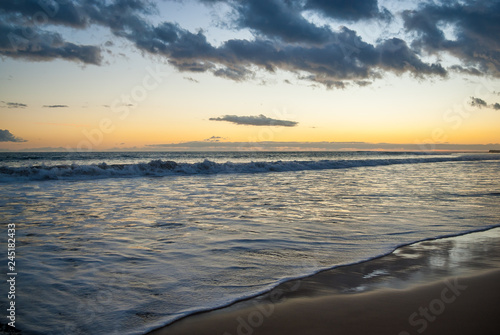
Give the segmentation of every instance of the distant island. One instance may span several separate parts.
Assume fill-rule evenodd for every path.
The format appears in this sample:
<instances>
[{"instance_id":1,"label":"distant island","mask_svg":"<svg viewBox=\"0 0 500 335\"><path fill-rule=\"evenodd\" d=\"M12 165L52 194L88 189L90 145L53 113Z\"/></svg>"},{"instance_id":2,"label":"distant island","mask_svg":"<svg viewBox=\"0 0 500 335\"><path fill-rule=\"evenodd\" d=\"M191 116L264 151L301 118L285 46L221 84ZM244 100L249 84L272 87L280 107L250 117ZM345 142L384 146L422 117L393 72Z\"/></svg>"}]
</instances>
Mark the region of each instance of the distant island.
<instances>
[{"instance_id":1,"label":"distant island","mask_svg":"<svg viewBox=\"0 0 500 335\"><path fill-rule=\"evenodd\" d=\"M500 150L489 150L489 153L500 153Z\"/></svg>"}]
</instances>

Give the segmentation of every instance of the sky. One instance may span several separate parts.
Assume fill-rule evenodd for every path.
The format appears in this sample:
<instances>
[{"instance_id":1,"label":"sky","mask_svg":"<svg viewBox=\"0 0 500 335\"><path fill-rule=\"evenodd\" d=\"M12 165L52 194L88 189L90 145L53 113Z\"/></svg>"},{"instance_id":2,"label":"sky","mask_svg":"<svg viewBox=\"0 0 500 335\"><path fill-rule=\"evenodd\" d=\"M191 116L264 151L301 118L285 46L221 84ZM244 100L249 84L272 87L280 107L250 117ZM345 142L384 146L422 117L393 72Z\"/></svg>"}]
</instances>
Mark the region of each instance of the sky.
<instances>
[{"instance_id":1,"label":"sky","mask_svg":"<svg viewBox=\"0 0 500 335\"><path fill-rule=\"evenodd\" d=\"M9 0L0 2L0 151L232 150L479 150L500 149L500 0L436 0L432 1L380 0L172 0L155 1L134 0Z\"/></svg>"}]
</instances>

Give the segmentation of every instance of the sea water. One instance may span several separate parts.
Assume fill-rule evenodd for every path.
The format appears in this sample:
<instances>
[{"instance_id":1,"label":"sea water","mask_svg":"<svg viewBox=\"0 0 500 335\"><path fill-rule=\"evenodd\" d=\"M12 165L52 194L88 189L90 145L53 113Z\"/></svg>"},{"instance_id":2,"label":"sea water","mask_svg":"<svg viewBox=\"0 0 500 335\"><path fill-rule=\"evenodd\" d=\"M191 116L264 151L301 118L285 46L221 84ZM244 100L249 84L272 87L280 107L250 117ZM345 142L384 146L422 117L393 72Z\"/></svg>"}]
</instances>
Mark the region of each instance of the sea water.
<instances>
[{"instance_id":1,"label":"sea water","mask_svg":"<svg viewBox=\"0 0 500 335\"><path fill-rule=\"evenodd\" d=\"M1 250L7 251L7 224L16 224L16 327L26 333L53 334L140 334L196 311L218 307L265 291L288 279L300 277L339 265L357 262L391 252L397 246L428 238L473 231L500 224L500 156L492 154L445 153L331 152L286 153L260 152L177 153L0 153L0 190ZM1 306L7 306L8 286L4 283L0 301ZM5 258L4 273L8 272Z\"/></svg>"}]
</instances>

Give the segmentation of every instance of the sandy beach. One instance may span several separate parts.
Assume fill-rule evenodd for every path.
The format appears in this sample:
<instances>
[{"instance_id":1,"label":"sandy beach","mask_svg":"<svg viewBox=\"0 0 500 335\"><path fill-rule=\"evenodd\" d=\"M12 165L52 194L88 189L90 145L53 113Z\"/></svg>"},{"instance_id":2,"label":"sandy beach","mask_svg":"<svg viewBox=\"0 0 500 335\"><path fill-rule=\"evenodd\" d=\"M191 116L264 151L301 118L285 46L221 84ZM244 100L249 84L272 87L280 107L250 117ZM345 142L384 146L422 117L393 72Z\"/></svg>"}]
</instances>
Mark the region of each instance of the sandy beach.
<instances>
[{"instance_id":1,"label":"sandy beach","mask_svg":"<svg viewBox=\"0 0 500 335\"><path fill-rule=\"evenodd\" d=\"M365 262L324 271L310 277L283 283L264 295L240 302L228 307L187 317L150 333L155 335L208 334L230 335L237 334L385 334L405 335L420 334L497 334L500 324L497 313L500 308L500 282L499 249L493 241L498 241L498 229L452 238L427 241L404 247L386 256Z\"/></svg>"}]
</instances>

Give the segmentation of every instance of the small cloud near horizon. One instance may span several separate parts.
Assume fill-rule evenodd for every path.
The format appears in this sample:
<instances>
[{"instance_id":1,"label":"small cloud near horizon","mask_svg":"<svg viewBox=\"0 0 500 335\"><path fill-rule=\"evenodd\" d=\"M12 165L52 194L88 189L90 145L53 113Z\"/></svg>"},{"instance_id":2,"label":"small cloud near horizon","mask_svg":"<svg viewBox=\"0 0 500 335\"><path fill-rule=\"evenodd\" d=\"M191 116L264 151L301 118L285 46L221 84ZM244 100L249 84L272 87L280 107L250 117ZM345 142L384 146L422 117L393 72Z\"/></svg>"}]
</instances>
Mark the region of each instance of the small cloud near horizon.
<instances>
[{"instance_id":1,"label":"small cloud near horizon","mask_svg":"<svg viewBox=\"0 0 500 335\"><path fill-rule=\"evenodd\" d=\"M221 117L213 118L208 119L211 121L224 121L229 122L240 125L265 126L274 126L293 127L297 126L298 122L286 120L272 119L261 114L257 116L248 116L226 115Z\"/></svg>"},{"instance_id":2,"label":"small cloud near horizon","mask_svg":"<svg viewBox=\"0 0 500 335\"><path fill-rule=\"evenodd\" d=\"M0 106L3 108L24 108L28 107L28 105L23 103L12 102L8 102L2 101L0 102L5 106Z\"/></svg>"},{"instance_id":3,"label":"small cloud near horizon","mask_svg":"<svg viewBox=\"0 0 500 335\"><path fill-rule=\"evenodd\" d=\"M183 77L183 79L196 83L199 83L199 81L191 77Z\"/></svg>"},{"instance_id":4,"label":"small cloud near horizon","mask_svg":"<svg viewBox=\"0 0 500 335\"><path fill-rule=\"evenodd\" d=\"M9 130L5 129L0 129L0 142L27 142L27 140L25 140L19 137L14 136Z\"/></svg>"},{"instance_id":5,"label":"small cloud near horizon","mask_svg":"<svg viewBox=\"0 0 500 335\"><path fill-rule=\"evenodd\" d=\"M54 105L43 105L43 108L66 108L70 107L67 105L58 104Z\"/></svg>"},{"instance_id":6,"label":"small cloud near horizon","mask_svg":"<svg viewBox=\"0 0 500 335\"><path fill-rule=\"evenodd\" d=\"M227 139L219 136L213 136L209 138L208 138L202 141L207 142L220 142L220 140Z\"/></svg>"}]
</instances>

